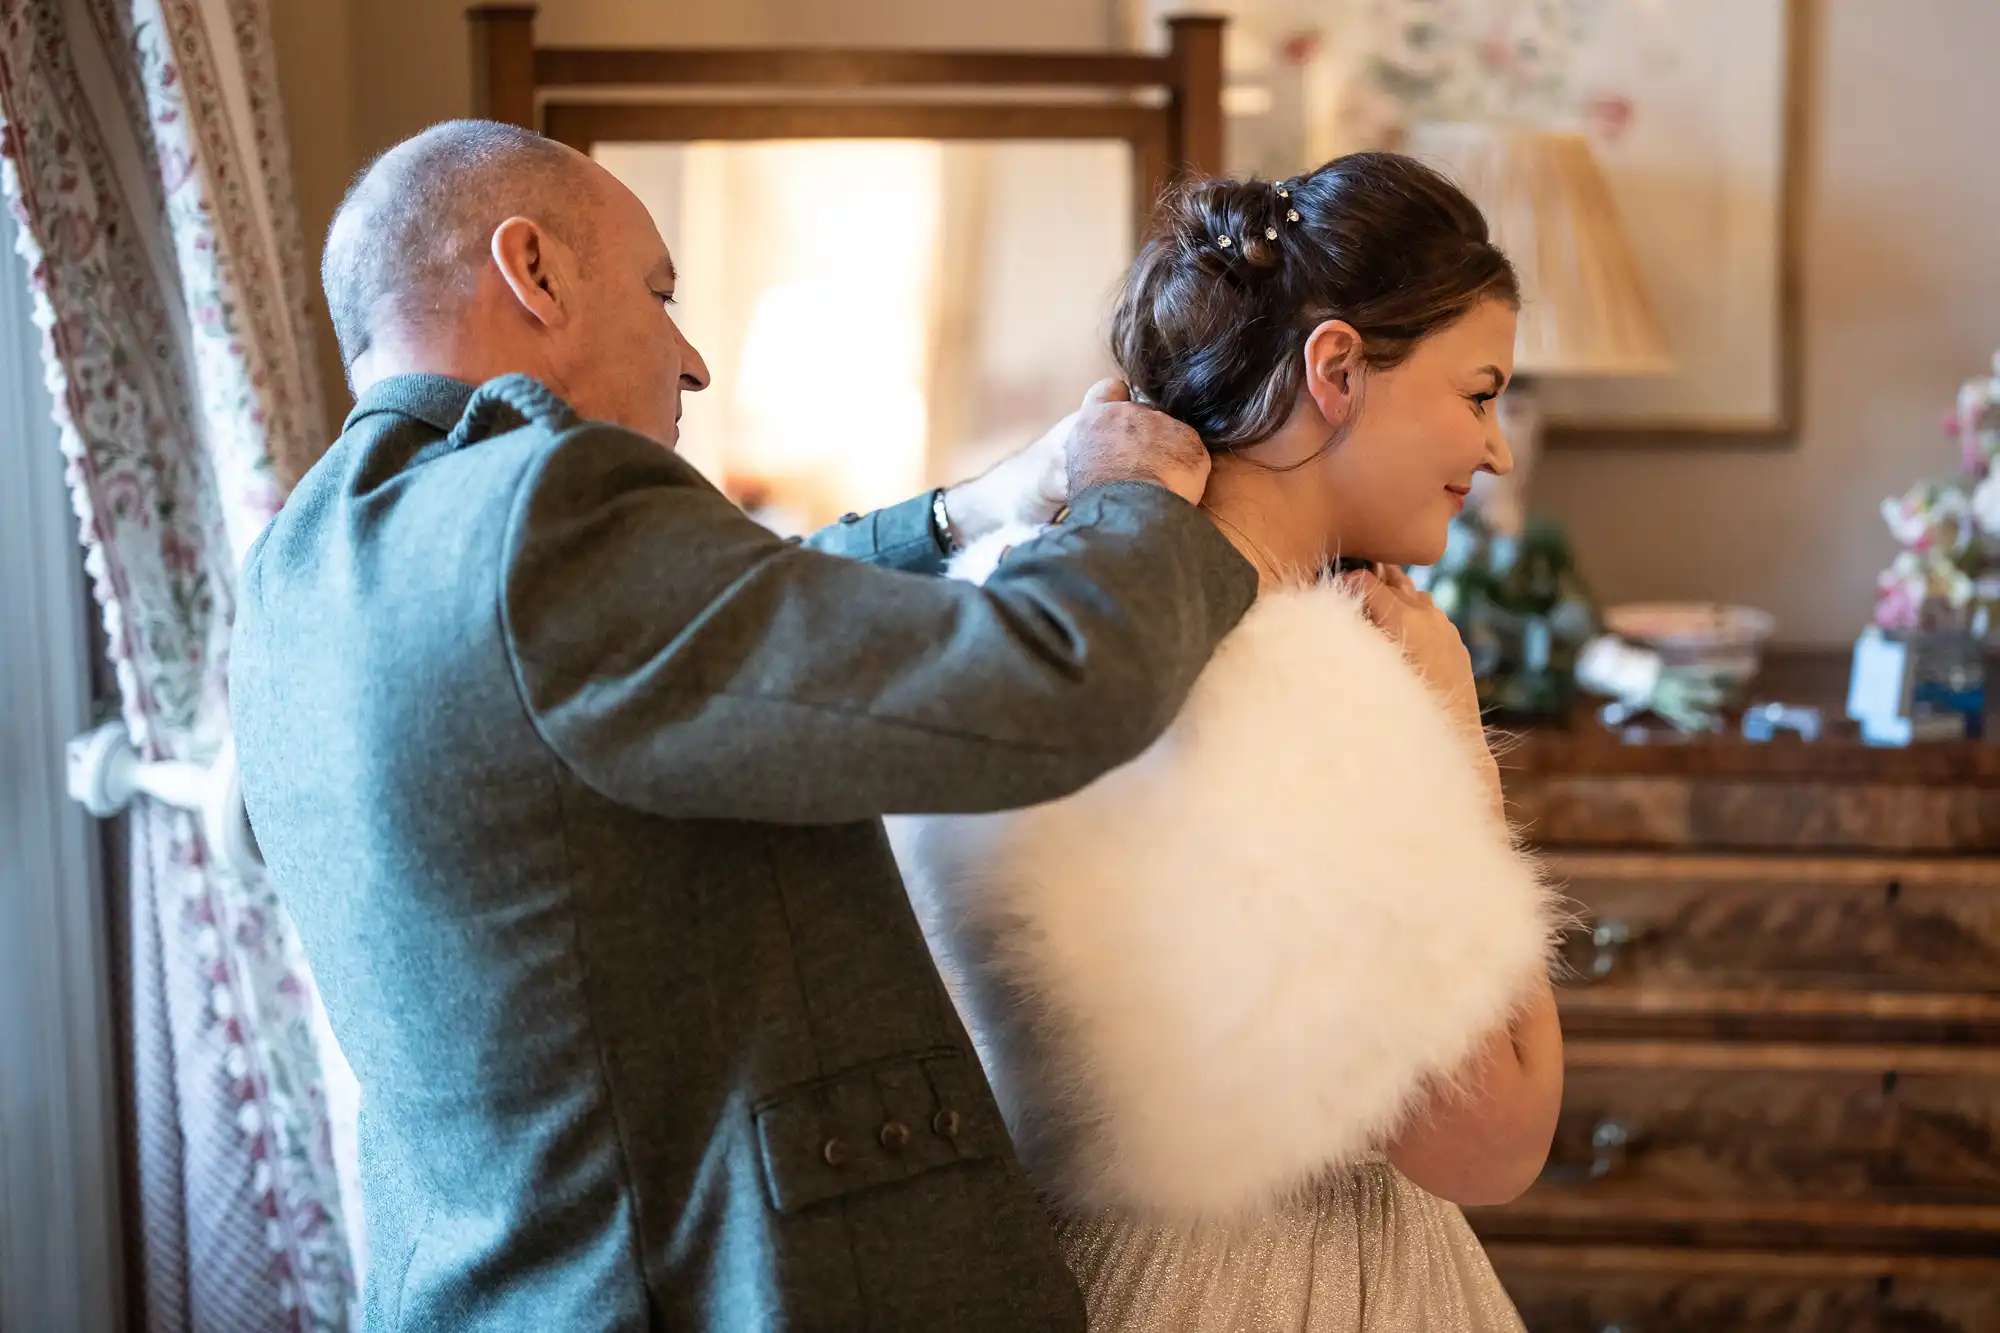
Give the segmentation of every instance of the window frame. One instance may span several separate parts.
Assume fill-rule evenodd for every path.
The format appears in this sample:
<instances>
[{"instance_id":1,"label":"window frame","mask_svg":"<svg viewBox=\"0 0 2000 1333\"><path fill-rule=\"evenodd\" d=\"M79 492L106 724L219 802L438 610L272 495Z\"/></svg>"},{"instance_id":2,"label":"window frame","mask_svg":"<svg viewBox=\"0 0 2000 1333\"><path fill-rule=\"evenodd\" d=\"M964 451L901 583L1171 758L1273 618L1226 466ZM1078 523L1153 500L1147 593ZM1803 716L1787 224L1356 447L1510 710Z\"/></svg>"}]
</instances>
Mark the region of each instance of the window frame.
<instances>
[{"instance_id":1,"label":"window frame","mask_svg":"<svg viewBox=\"0 0 2000 1333\"><path fill-rule=\"evenodd\" d=\"M105 1333L124 1328L124 1269L120 1210L120 1126L110 914L101 828L67 793L65 745L94 721L92 612L24 267L17 261L0 260L0 479L0 648L0 921L0 1119L0 1329L59 1329ZM0 209L0 249L13 253L18 223Z\"/></svg>"}]
</instances>

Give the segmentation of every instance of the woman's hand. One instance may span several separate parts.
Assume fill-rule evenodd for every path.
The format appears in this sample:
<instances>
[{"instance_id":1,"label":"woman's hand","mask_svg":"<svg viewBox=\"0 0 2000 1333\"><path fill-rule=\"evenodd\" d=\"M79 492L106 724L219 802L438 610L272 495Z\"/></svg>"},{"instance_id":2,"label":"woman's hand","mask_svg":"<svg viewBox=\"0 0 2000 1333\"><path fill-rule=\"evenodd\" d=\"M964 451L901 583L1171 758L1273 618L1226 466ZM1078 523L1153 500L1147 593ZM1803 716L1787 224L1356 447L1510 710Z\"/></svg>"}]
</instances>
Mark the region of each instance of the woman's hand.
<instances>
[{"instance_id":1,"label":"woman's hand","mask_svg":"<svg viewBox=\"0 0 2000 1333\"><path fill-rule=\"evenodd\" d=\"M1487 743L1469 654L1456 627L1427 594L1417 589L1403 570L1383 565L1372 572L1353 572L1342 579L1361 596L1364 612L1370 621L1401 643L1405 652L1472 741L1497 807L1505 814L1498 769Z\"/></svg>"},{"instance_id":2,"label":"woman's hand","mask_svg":"<svg viewBox=\"0 0 2000 1333\"><path fill-rule=\"evenodd\" d=\"M1477 694L1470 659L1459 632L1428 595L1417 589L1403 569L1382 565L1373 571L1361 571L1344 575L1344 582L1361 596L1364 612L1370 621L1401 643L1407 655L1456 716L1478 725Z\"/></svg>"},{"instance_id":3,"label":"woman's hand","mask_svg":"<svg viewBox=\"0 0 2000 1333\"><path fill-rule=\"evenodd\" d=\"M1361 597L1365 616L1386 633L1396 638L1468 738L1497 813L1505 820L1504 796L1497 763L1487 743L1469 654L1457 629L1427 594L1417 589L1403 570L1383 565L1373 570L1345 574L1341 580Z\"/></svg>"}]
</instances>

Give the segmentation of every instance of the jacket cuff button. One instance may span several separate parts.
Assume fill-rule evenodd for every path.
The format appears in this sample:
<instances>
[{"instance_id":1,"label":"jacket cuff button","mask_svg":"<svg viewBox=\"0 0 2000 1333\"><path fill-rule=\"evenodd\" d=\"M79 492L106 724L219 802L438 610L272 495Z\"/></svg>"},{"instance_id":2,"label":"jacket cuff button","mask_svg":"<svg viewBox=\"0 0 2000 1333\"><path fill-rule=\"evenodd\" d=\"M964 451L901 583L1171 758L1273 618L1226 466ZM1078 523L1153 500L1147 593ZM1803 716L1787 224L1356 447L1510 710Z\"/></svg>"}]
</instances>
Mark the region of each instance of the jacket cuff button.
<instances>
[{"instance_id":1,"label":"jacket cuff button","mask_svg":"<svg viewBox=\"0 0 2000 1333\"><path fill-rule=\"evenodd\" d=\"M955 1139L960 1129L960 1116L955 1110L946 1109L938 1112L933 1119L932 1128L937 1135L946 1139Z\"/></svg>"},{"instance_id":2,"label":"jacket cuff button","mask_svg":"<svg viewBox=\"0 0 2000 1333\"><path fill-rule=\"evenodd\" d=\"M829 1138L823 1145L821 1155L829 1167L838 1168L846 1164L851 1158L851 1150L845 1142L838 1138Z\"/></svg>"},{"instance_id":3,"label":"jacket cuff button","mask_svg":"<svg viewBox=\"0 0 2000 1333\"><path fill-rule=\"evenodd\" d=\"M894 1151L904 1148L910 1140L911 1132L907 1125L896 1121L889 1121L882 1125L879 1132L880 1141L884 1148Z\"/></svg>"}]
</instances>

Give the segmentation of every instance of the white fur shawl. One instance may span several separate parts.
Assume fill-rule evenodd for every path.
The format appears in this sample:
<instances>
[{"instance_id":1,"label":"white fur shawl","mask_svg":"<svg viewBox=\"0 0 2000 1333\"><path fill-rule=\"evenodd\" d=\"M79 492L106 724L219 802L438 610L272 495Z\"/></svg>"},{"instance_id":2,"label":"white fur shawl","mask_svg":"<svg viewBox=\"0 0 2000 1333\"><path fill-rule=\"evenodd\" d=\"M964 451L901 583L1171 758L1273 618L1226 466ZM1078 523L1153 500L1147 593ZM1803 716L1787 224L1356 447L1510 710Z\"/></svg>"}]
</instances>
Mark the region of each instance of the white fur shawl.
<instances>
[{"instance_id":1,"label":"white fur shawl","mask_svg":"<svg viewBox=\"0 0 2000 1333\"><path fill-rule=\"evenodd\" d=\"M1265 595L1220 649L1171 729L1140 758L1063 801L1000 815L907 818L889 821L913 901L1035 1182L1067 1206L1129 1208L1190 1218L1225 1216L1278 1201L1380 1148L1430 1090L1452 1077L1483 1037L1509 1018L1549 959L1557 902L1496 811L1461 734L1398 647L1364 619L1352 597L1330 585ZM982 577L996 562L998 542L967 555L955 575Z\"/></svg>"}]
</instances>

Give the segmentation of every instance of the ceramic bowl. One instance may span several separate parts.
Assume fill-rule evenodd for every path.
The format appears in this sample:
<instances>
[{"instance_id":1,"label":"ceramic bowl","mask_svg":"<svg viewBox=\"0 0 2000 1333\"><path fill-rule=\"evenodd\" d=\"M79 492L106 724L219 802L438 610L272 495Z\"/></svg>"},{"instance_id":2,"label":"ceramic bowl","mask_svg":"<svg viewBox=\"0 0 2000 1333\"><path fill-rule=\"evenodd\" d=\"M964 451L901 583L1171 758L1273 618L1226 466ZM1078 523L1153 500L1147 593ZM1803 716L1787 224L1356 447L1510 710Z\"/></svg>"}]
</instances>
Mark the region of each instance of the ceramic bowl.
<instances>
[{"instance_id":1,"label":"ceramic bowl","mask_svg":"<svg viewBox=\"0 0 2000 1333\"><path fill-rule=\"evenodd\" d=\"M1776 627L1773 616L1755 608L1704 603L1634 603L1610 607L1605 614L1605 627L1614 634L1659 653L1667 666L1707 666L1720 670L1729 686L1745 686L1757 673L1763 648Z\"/></svg>"}]
</instances>

